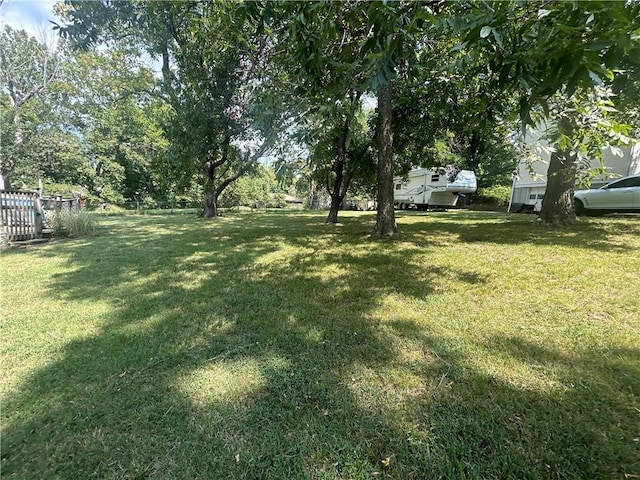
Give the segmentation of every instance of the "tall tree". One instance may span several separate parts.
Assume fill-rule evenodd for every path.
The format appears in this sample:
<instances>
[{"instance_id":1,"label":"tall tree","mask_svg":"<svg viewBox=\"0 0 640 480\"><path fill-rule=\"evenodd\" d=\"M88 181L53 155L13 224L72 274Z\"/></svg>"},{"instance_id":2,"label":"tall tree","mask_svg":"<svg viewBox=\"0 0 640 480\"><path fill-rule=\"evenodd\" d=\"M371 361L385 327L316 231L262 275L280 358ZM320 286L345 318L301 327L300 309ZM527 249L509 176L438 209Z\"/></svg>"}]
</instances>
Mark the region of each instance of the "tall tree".
<instances>
[{"instance_id":1,"label":"tall tree","mask_svg":"<svg viewBox=\"0 0 640 480\"><path fill-rule=\"evenodd\" d=\"M262 46L246 41L245 32L234 23L235 6L227 3L109 2L87 2L67 1L65 15L68 23L60 28L62 34L73 39L77 45L84 46L102 41L125 40L155 56L162 57L163 91L174 112L167 129L172 145L170 150L175 168L166 170L189 176L202 174L204 215L210 217L218 215L217 200L224 188L255 166L257 161L269 148L273 141L271 122L278 117L276 109L263 110L257 115L252 102L254 91L264 84L265 70L261 61Z\"/></svg>"},{"instance_id":2,"label":"tall tree","mask_svg":"<svg viewBox=\"0 0 640 480\"><path fill-rule=\"evenodd\" d=\"M494 2L474 3L461 14L447 20L447 24L466 34L457 49L467 49L467 55L459 65L464 68L486 65L497 76L495 87L520 93L519 110L523 126L534 125L533 113L538 109L549 118L550 100L558 93L573 102L588 97L591 90L614 79L614 70L621 60L631 53L637 56L640 27L640 3L595 1L587 2ZM556 224L571 223L573 219L572 195L576 156L569 151L563 152L562 146L558 144L550 173L559 183L551 187L555 190L544 203L541 215L542 220ZM565 118L565 122L557 127L567 133L577 130L566 127L576 122ZM558 139L567 137L561 134Z\"/></svg>"},{"instance_id":3,"label":"tall tree","mask_svg":"<svg viewBox=\"0 0 640 480\"><path fill-rule=\"evenodd\" d=\"M597 174L606 174L606 167L603 163L603 149L610 149L618 150L617 145L629 142L628 134L631 127L618 123L612 115L616 112L611 99L613 95L609 89L599 87L588 90L579 89L569 97L558 94L551 99L549 112L544 114L544 121L550 123L544 136L548 143L554 147L551 153L547 176L547 186L539 218L547 225L557 225L571 223L575 218L575 210L573 206L574 184L584 184ZM553 208L544 208L550 204Z\"/></svg>"},{"instance_id":4,"label":"tall tree","mask_svg":"<svg viewBox=\"0 0 640 480\"><path fill-rule=\"evenodd\" d=\"M15 30L5 25L0 34L0 90L4 130L8 131L11 135L2 135L3 145L0 154L0 169L1 183L8 189L10 185L10 176L18 161L22 155L27 127L24 122L26 110L47 93L47 88L59 72L60 57L54 44L49 45L30 36L23 30Z\"/></svg>"},{"instance_id":5,"label":"tall tree","mask_svg":"<svg viewBox=\"0 0 640 480\"><path fill-rule=\"evenodd\" d=\"M361 99L357 96L353 96L350 103L335 125L328 137L332 140L333 148L328 150L332 155L332 162L319 170L323 175L331 200L330 208L327 219L328 224L338 224L338 212L352 184L353 180L367 172L367 168L372 159L372 144L366 116L362 108Z\"/></svg>"},{"instance_id":6,"label":"tall tree","mask_svg":"<svg viewBox=\"0 0 640 480\"><path fill-rule=\"evenodd\" d=\"M397 83L394 105L394 119L398 173L403 173L416 165L424 167L454 165L458 168L475 170L480 186L485 187L499 184L510 185L517 155L509 135L517 128L517 116L512 110L518 99L492 88L492 77L490 71L466 71L462 74L456 71L449 71L443 67L452 64L459 53L450 51L455 38L444 37L436 40L440 48L434 49L436 54L423 57L413 70L413 75L406 81Z\"/></svg>"},{"instance_id":7,"label":"tall tree","mask_svg":"<svg viewBox=\"0 0 640 480\"><path fill-rule=\"evenodd\" d=\"M108 50L90 50L86 52L75 52L65 68L67 84L66 102L71 115L76 115L75 125L82 133L82 140L86 147L87 157L94 174L88 187L89 191L104 201L115 203L138 201L158 194L155 187L156 177L153 167L154 162L163 157L167 147L161 123L167 112L156 96L155 80L151 71L139 58L134 50L122 48L112 48Z\"/></svg>"},{"instance_id":8,"label":"tall tree","mask_svg":"<svg viewBox=\"0 0 640 480\"><path fill-rule=\"evenodd\" d=\"M267 29L275 32L274 39L280 45L293 66L298 66L299 77L320 88L332 99L347 97L350 90L354 89L359 92L375 92L378 98L378 189L377 194L378 208L377 221L372 235L382 237L396 236L397 230L393 205L393 170L392 87L390 81L410 63L410 54L416 47L433 13L427 4L414 2L348 2L338 3L318 1L314 2L284 2L280 4L268 3L262 7L254 3L247 2L244 7L249 17L263 23Z\"/></svg>"},{"instance_id":9,"label":"tall tree","mask_svg":"<svg viewBox=\"0 0 640 480\"><path fill-rule=\"evenodd\" d=\"M134 50L121 48L105 48L84 52L72 52L62 42L56 49L56 75L42 84L27 67L38 63L38 54L31 58L29 51L38 52L48 47L22 32L2 43L6 68L2 72L7 78L14 79L2 95L1 111L3 119L1 154L4 165L11 165L9 177L15 186L34 187L42 178L47 192L60 194L83 193L102 201L120 203L157 195L158 171L154 166L167 144L158 121L166 115L162 102L157 98L153 73L142 62ZM23 62L16 65L16 50Z\"/></svg>"},{"instance_id":10,"label":"tall tree","mask_svg":"<svg viewBox=\"0 0 640 480\"><path fill-rule=\"evenodd\" d=\"M331 200L326 224L338 224L339 210L353 182L362 174L367 172L372 160L372 141L367 112L363 107L359 92L352 91L349 98L322 103L297 121L295 141L304 145L307 153L301 165L299 156L288 157L278 156L278 168L281 173L285 172L283 163L288 160L290 169L294 168L299 175L304 170L311 175L313 183L325 189Z\"/></svg>"},{"instance_id":11,"label":"tall tree","mask_svg":"<svg viewBox=\"0 0 640 480\"><path fill-rule=\"evenodd\" d=\"M362 32L351 32L344 24L341 9L336 5L289 3L276 6L268 3L262 10L255 3L247 3L244 8L245 16L251 18L258 29L266 28L271 32L269 40L274 46L271 50L271 60L287 71L286 79L292 91L287 98L298 100L289 107L297 119L298 140L306 144L309 150L308 161L319 185L324 185L332 200L326 222L333 225L338 222L338 212L361 159L366 155L367 148L351 142L356 131L362 131L358 116L362 108L361 98L368 73L360 67L356 50L350 47ZM342 61L340 65L334 60L338 58Z\"/></svg>"}]
</instances>

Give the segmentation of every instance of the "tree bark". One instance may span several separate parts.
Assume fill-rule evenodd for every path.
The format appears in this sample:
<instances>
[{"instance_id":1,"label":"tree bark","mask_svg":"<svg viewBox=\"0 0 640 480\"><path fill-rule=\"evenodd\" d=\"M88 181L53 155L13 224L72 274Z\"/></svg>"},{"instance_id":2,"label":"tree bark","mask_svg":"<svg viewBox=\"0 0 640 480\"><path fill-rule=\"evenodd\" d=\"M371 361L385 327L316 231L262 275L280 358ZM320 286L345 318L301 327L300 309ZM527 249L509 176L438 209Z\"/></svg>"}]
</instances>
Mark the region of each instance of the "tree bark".
<instances>
[{"instance_id":1,"label":"tree bark","mask_svg":"<svg viewBox=\"0 0 640 480\"><path fill-rule=\"evenodd\" d=\"M576 220L576 217L573 199L577 167L575 155L571 155L566 152L556 151L551 156L547 176L547 185L539 216L539 220L546 225L560 226L573 224Z\"/></svg>"},{"instance_id":2,"label":"tree bark","mask_svg":"<svg viewBox=\"0 0 640 480\"><path fill-rule=\"evenodd\" d=\"M338 224L338 213L346 192L346 188L343 189L344 177L344 172L346 161L346 143L350 125L350 117L348 114L338 139L337 152L337 157L333 166L333 170L335 174L335 181L332 189L328 177L327 180L327 189L331 197L331 203L329 213L326 220L326 224Z\"/></svg>"},{"instance_id":3,"label":"tree bark","mask_svg":"<svg viewBox=\"0 0 640 480\"><path fill-rule=\"evenodd\" d=\"M631 159L628 172L628 175L640 174L640 142L637 142L632 145L630 152Z\"/></svg>"},{"instance_id":4,"label":"tree bark","mask_svg":"<svg viewBox=\"0 0 640 480\"><path fill-rule=\"evenodd\" d=\"M307 195L307 208L310 210L319 210L319 204L315 181L313 178L309 178L309 185Z\"/></svg>"},{"instance_id":5,"label":"tree bark","mask_svg":"<svg viewBox=\"0 0 640 480\"><path fill-rule=\"evenodd\" d=\"M218 216L218 207L217 209L218 198L216 190L212 182L207 182L205 186L204 198L203 203L203 216L206 218L213 218Z\"/></svg>"},{"instance_id":6,"label":"tree bark","mask_svg":"<svg viewBox=\"0 0 640 480\"><path fill-rule=\"evenodd\" d=\"M206 218L212 218L218 216L217 202L218 198L218 190L215 185L216 181L216 173L217 163L209 159L203 166L203 172L205 175L205 180L203 202L203 216Z\"/></svg>"},{"instance_id":7,"label":"tree bark","mask_svg":"<svg viewBox=\"0 0 640 480\"><path fill-rule=\"evenodd\" d=\"M372 237L395 237L397 233L397 227L395 219L393 191L393 152L392 115L392 93L390 83L378 88L377 96L378 100L378 170L377 193L377 218L376 225L372 233Z\"/></svg>"},{"instance_id":8,"label":"tree bark","mask_svg":"<svg viewBox=\"0 0 640 480\"><path fill-rule=\"evenodd\" d=\"M342 198L338 195L331 195L331 203L328 215L326 220L326 224L330 225L339 223L338 219L338 215Z\"/></svg>"}]
</instances>

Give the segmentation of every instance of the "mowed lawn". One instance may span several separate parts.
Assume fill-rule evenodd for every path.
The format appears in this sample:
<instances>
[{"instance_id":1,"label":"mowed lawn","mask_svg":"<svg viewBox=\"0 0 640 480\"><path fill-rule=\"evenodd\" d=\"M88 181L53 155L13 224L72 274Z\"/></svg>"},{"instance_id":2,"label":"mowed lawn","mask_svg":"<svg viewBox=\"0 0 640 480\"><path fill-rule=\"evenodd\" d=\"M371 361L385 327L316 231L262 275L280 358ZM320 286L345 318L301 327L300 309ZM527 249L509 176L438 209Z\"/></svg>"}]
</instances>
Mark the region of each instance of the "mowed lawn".
<instances>
[{"instance_id":1,"label":"mowed lawn","mask_svg":"<svg viewBox=\"0 0 640 480\"><path fill-rule=\"evenodd\" d=\"M324 226L324 213L292 212L232 213L210 222L190 215L104 217L97 237L1 252L2 362L2 478L11 479L465 479L617 479L640 478L640 218L585 218L574 228L557 231L531 227L532 216L453 211L446 213L398 212L399 240L374 242L366 237L376 221L373 213L343 212L341 227Z\"/></svg>"}]
</instances>

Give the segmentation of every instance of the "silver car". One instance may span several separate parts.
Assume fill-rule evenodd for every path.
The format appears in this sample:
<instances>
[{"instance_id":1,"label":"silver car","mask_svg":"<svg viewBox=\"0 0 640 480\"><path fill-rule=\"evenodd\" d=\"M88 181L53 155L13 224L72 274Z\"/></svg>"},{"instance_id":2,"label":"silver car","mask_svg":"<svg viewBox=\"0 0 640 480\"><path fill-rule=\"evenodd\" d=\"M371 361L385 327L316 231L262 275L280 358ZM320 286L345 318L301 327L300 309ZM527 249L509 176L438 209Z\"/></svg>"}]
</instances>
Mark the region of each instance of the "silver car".
<instances>
[{"instance_id":1,"label":"silver car","mask_svg":"<svg viewBox=\"0 0 640 480\"><path fill-rule=\"evenodd\" d=\"M635 212L640 213L640 175L634 175L632 176L624 177L611 182L598 189L582 190L575 191L574 197L575 209L577 215L602 215L608 213L621 212Z\"/></svg>"}]
</instances>

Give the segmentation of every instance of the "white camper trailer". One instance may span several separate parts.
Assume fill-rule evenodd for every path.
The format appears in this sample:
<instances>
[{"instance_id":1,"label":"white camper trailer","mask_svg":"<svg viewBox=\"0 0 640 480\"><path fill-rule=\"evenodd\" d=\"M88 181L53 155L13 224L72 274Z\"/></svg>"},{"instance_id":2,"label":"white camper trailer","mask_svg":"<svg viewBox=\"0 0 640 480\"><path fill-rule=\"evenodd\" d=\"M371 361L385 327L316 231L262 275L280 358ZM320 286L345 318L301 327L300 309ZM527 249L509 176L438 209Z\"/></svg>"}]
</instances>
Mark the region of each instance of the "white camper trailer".
<instances>
[{"instance_id":1,"label":"white camper trailer","mask_svg":"<svg viewBox=\"0 0 640 480\"><path fill-rule=\"evenodd\" d=\"M465 170L459 171L453 180L444 167L433 169L418 169L410 171L406 177L394 176L394 204L396 208L405 209L415 206L417 209L424 210L428 208L451 208L456 206L461 196L477 191L477 181L474 171Z\"/></svg>"},{"instance_id":2,"label":"white camper trailer","mask_svg":"<svg viewBox=\"0 0 640 480\"><path fill-rule=\"evenodd\" d=\"M517 174L514 178L508 211L513 213L524 212L540 212L546 188L546 175L551 154L547 151L540 153L540 159L529 164L523 161L519 165ZM622 148L622 156L615 155L608 150L603 150L603 162L608 170L608 176L604 177L599 176L592 179L591 188L598 188L612 180L612 178L640 174L640 141L632 146ZM597 160L593 165L598 165Z\"/></svg>"}]
</instances>

